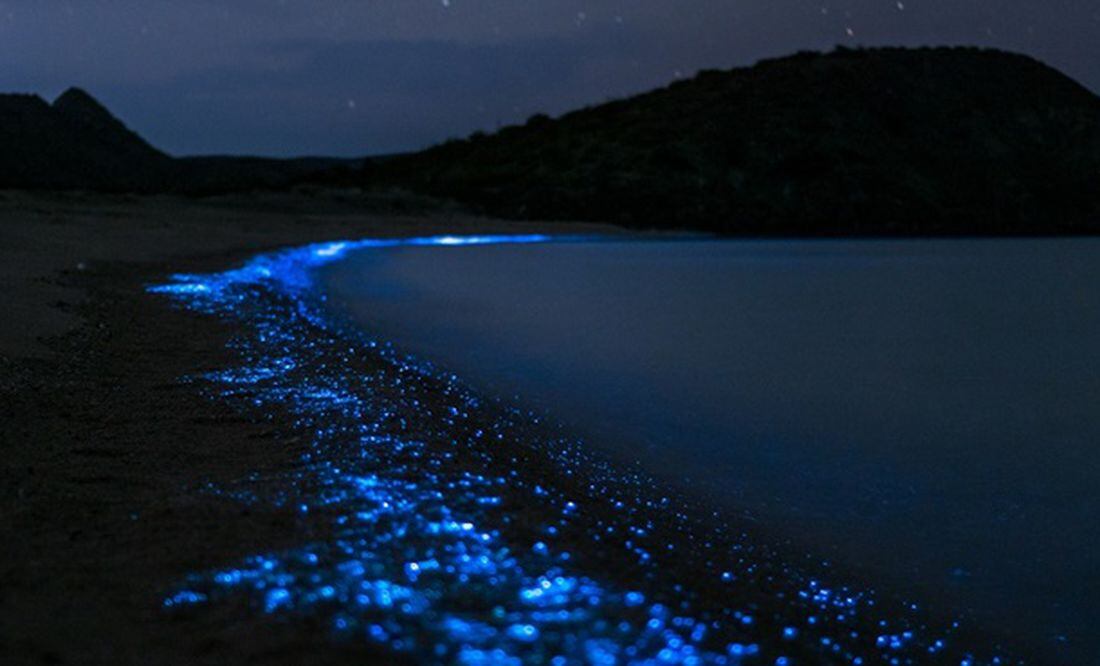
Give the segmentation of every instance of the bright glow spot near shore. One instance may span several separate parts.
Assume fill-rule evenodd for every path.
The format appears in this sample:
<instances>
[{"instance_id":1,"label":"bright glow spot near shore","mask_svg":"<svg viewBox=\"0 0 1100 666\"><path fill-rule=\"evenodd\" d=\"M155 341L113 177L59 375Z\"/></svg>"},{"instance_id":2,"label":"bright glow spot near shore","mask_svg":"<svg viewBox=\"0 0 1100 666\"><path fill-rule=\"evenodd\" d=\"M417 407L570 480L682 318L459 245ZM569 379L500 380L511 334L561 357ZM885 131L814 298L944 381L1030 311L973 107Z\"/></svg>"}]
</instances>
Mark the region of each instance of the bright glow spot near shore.
<instances>
[{"instance_id":1,"label":"bright glow spot near shore","mask_svg":"<svg viewBox=\"0 0 1100 666\"><path fill-rule=\"evenodd\" d=\"M314 254L319 257L332 257L337 256L343 252L348 247L348 243L344 242L337 242L313 249Z\"/></svg>"},{"instance_id":2,"label":"bright glow spot near shore","mask_svg":"<svg viewBox=\"0 0 1100 666\"><path fill-rule=\"evenodd\" d=\"M150 288L149 291L155 293L184 295L208 293L210 289L209 285L198 283L188 283L183 283L159 285Z\"/></svg>"}]
</instances>

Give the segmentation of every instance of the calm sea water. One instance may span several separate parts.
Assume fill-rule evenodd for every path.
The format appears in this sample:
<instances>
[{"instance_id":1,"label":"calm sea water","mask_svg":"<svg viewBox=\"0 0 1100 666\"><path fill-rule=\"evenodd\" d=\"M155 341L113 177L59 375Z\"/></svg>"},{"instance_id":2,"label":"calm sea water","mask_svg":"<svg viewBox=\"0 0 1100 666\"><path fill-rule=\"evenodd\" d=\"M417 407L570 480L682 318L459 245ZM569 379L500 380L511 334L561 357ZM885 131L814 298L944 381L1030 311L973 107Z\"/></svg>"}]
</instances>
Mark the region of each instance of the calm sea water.
<instances>
[{"instance_id":1,"label":"calm sea water","mask_svg":"<svg viewBox=\"0 0 1100 666\"><path fill-rule=\"evenodd\" d=\"M798 550L833 560L931 604L973 609L982 621L1087 660L1100 658L1100 260L1100 242L1091 240L824 242L630 241L368 250L325 271L330 302L352 314L370 333L453 370L477 386L547 411L613 457L641 464L653 475L731 514L746 517Z\"/></svg>"}]
</instances>

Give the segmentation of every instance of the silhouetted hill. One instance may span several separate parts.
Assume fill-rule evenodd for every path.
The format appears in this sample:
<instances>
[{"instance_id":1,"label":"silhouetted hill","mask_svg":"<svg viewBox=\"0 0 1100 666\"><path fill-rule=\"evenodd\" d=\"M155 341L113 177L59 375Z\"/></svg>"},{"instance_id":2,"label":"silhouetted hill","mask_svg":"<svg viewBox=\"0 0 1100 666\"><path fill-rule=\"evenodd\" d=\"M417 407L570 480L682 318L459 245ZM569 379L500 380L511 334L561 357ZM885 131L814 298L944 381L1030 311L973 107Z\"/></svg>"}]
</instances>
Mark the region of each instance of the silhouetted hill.
<instances>
[{"instance_id":1,"label":"silhouetted hill","mask_svg":"<svg viewBox=\"0 0 1100 666\"><path fill-rule=\"evenodd\" d=\"M95 99L79 88L70 88L54 101L52 108L60 115L78 132L88 141L96 141L100 150L113 150L123 159L142 160L158 159L166 156L128 128Z\"/></svg>"},{"instance_id":2,"label":"silhouetted hill","mask_svg":"<svg viewBox=\"0 0 1100 666\"><path fill-rule=\"evenodd\" d=\"M329 158L315 157L284 159L232 156L177 157L176 164L178 185L177 190L195 194L209 194L226 193L250 189L280 190L306 180L316 180L323 174L350 172L362 166L364 159Z\"/></svg>"},{"instance_id":3,"label":"silhouetted hill","mask_svg":"<svg viewBox=\"0 0 1100 666\"><path fill-rule=\"evenodd\" d=\"M34 95L0 95L0 189L53 189L210 194L257 189L282 189L303 182L406 189L458 201L493 214L521 218L607 221L636 226L757 234L1042 233L1100 232L1100 98L1051 68L1025 56L979 49L841 49L829 54L806 53L729 71L710 71L650 93L570 113L556 120L541 115L490 136L479 134L418 153L363 160L220 157L173 158L152 147L85 92L72 88L51 104Z\"/></svg>"},{"instance_id":4,"label":"silhouetted hill","mask_svg":"<svg viewBox=\"0 0 1100 666\"><path fill-rule=\"evenodd\" d=\"M829 54L801 54L731 71L709 71L654 92L571 113L556 120L537 115L526 123L369 166L363 176L368 184L403 187L472 204L494 214L516 217L611 221L630 225L768 234L1078 232L1100 230L1100 99L1074 81L1031 58L997 51L937 48L917 49L838 50Z\"/></svg>"},{"instance_id":5,"label":"silhouetted hill","mask_svg":"<svg viewBox=\"0 0 1100 666\"><path fill-rule=\"evenodd\" d=\"M170 158L153 148L126 127L83 91L71 88L51 105L35 95L0 95L0 186L12 188L151 189L163 186Z\"/></svg>"},{"instance_id":6,"label":"silhouetted hill","mask_svg":"<svg viewBox=\"0 0 1100 666\"><path fill-rule=\"evenodd\" d=\"M210 194L255 189L276 189L288 187L309 175L359 166L361 161L330 158L309 158L286 160L245 157L207 157L173 158L156 149L127 127L89 94L73 87L49 104L36 95L0 95L0 189L76 189L98 191L145 192L174 192L192 194Z\"/></svg>"}]
</instances>

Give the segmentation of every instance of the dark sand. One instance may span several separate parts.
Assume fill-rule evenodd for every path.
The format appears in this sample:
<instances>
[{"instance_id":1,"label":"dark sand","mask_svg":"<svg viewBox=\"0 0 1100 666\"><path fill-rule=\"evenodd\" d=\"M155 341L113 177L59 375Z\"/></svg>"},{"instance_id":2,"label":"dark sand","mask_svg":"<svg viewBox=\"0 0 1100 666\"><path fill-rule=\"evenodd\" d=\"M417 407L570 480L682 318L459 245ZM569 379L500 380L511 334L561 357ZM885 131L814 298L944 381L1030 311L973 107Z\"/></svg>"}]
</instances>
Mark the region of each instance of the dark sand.
<instances>
[{"instance_id":1,"label":"dark sand","mask_svg":"<svg viewBox=\"0 0 1100 666\"><path fill-rule=\"evenodd\" d=\"M172 308L166 299L145 294L143 286L179 270L216 270L266 248L340 238L448 233L608 230L574 225L505 223L399 201L295 195L258 195L199 201L64 194L50 194L0 193L0 272L4 319L0 332L0 539L0 664L87 663L125 664L340 663L372 657L368 645L332 645L327 631L307 623L286 623L224 606L191 617L163 613L162 596L188 572L218 566L254 552L292 543L301 533L301 518L289 511L251 506L194 492L202 481L234 481L257 469L276 469L293 463L298 453L291 442L278 443L271 424L253 424L179 383L180 376L226 363L226 324Z\"/></svg>"}]
</instances>

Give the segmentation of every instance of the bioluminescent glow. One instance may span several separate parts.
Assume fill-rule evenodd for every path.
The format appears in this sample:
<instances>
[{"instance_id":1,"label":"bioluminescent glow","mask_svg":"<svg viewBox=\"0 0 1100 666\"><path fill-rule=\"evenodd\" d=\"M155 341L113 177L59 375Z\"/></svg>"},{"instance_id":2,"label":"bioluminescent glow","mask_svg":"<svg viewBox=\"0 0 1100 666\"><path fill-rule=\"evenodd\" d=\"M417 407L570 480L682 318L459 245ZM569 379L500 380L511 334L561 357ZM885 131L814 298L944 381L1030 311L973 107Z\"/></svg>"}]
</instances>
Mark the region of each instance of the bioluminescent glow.
<instances>
[{"instance_id":1,"label":"bioluminescent glow","mask_svg":"<svg viewBox=\"0 0 1100 666\"><path fill-rule=\"evenodd\" d=\"M930 623L915 605L824 582L730 527L704 529L684 503L662 495L643 474L610 465L555 426L478 393L458 377L340 325L323 309L324 296L312 290L312 271L349 253L414 244L453 248L471 244L552 242L547 236L444 236L325 243L258 256L237 269L209 275L179 275L149 291L169 295L187 308L232 320L240 329L233 346L241 364L197 378L213 400L225 401L253 418L292 419L293 437L308 444L292 472L260 470L232 488L213 489L243 501L293 506L310 535L295 549L259 553L215 571L196 572L164 596L166 609L199 609L231 599L246 600L253 612L323 622L336 640L366 641L429 662L472 664L703 664L920 663L1009 664L997 647L964 643L957 623ZM692 580L679 580L671 573L679 560L697 563Z\"/></svg>"}]
</instances>

